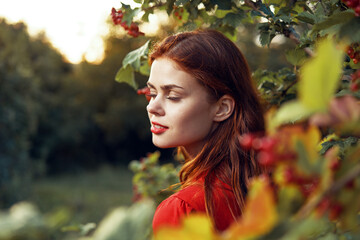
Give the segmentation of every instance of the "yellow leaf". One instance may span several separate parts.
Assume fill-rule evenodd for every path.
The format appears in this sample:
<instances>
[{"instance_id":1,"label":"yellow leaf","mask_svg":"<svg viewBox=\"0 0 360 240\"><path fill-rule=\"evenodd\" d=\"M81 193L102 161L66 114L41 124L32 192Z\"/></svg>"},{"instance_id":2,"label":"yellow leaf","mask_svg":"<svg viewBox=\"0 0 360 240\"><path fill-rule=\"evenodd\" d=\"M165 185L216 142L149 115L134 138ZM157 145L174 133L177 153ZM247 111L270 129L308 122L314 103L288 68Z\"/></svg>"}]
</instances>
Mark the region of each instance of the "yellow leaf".
<instances>
[{"instance_id":1,"label":"yellow leaf","mask_svg":"<svg viewBox=\"0 0 360 240\"><path fill-rule=\"evenodd\" d=\"M166 240L170 239L175 240L191 240L196 239L209 240L213 240L217 239L217 237L213 230L210 218L205 214L196 213L198 214L193 214L183 219L183 224L179 227L165 227L158 230L154 238L156 240Z\"/></svg>"},{"instance_id":2,"label":"yellow leaf","mask_svg":"<svg viewBox=\"0 0 360 240\"><path fill-rule=\"evenodd\" d=\"M310 162L314 163L318 158L318 145L321 139L321 133L319 129L315 126L310 126L306 131L300 132L298 133L300 134L293 134L292 136L294 145L297 141L301 141L305 147L307 153L309 157Z\"/></svg>"},{"instance_id":3,"label":"yellow leaf","mask_svg":"<svg viewBox=\"0 0 360 240\"><path fill-rule=\"evenodd\" d=\"M343 54L341 50L336 48L332 40L330 39L326 39L318 43L317 55L305 63L301 70L301 79L299 82L299 99L304 106L310 110L315 111L323 111L327 109L328 104L338 85L342 68L343 58Z\"/></svg>"},{"instance_id":4,"label":"yellow leaf","mask_svg":"<svg viewBox=\"0 0 360 240\"><path fill-rule=\"evenodd\" d=\"M278 218L278 214L276 210L276 205L272 188L271 187L268 178L264 177L260 177L255 179L254 179L250 188L245 207L243 214L241 218L238 223L234 223L228 230L225 235L227 239L236 239L240 240L251 239L257 236L263 235L268 232L274 227L277 222Z\"/></svg>"}]
</instances>

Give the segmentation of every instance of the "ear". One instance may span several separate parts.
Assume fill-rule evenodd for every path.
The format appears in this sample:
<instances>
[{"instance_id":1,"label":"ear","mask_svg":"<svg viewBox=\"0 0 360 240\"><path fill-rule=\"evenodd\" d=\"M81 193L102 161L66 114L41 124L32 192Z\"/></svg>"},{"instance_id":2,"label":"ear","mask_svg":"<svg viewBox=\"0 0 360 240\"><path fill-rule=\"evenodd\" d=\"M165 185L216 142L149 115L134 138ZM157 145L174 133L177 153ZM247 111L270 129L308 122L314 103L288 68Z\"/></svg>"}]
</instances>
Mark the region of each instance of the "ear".
<instances>
[{"instance_id":1,"label":"ear","mask_svg":"<svg viewBox=\"0 0 360 240\"><path fill-rule=\"evenodd\" d=\"M235 100L229 95L224 95L217 101L216 106L216 112L213 120L216 122L220 122L225 120L230 117L234 110L235 104Z\"/></svg>"}]
</instances>

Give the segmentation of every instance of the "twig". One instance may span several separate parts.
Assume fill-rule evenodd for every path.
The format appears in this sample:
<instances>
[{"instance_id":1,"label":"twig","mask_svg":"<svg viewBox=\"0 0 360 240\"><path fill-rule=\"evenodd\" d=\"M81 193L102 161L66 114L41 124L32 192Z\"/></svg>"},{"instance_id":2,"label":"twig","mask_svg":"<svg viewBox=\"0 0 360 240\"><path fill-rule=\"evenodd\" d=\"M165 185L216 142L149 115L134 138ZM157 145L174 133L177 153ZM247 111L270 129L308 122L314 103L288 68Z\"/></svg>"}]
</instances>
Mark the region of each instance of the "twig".
<instances>
[{"instance_id":1,"label":"twig","mask_svg":"<svg viewBox=\"0 0 360 240\"><path fill-rule=\"evenodd\" d=\"M285 96L288 90L298 82L298 79L296 79L293 81L283 90L281 95L284 96Z\"/></svg>"}]
</instances>

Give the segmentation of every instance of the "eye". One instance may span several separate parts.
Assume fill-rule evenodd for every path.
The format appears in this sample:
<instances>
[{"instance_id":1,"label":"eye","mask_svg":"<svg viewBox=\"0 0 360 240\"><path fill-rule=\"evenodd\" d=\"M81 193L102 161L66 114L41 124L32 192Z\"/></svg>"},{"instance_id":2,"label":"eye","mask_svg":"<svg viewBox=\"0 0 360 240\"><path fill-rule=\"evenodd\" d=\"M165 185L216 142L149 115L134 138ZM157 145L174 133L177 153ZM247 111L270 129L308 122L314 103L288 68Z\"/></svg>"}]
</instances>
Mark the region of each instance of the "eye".
<instances>
[{"instance_id":1,"label":"eye","mask_svg":"<svg viewBox=\"0 0 360 240\"><path fill-rule=\"evenodd\" d=\"M170 95L165 98L173 101L178 101L182 98L178 96L172 96Z\"/></svg>"},{"instance_id":2,"label":"eye","mask_svg":"<svg viewBox=\"0 0 360 240\"><path fill-rule=\"evenodd\" d=\"M150 94L146 94L146 96L151 98L152 99L156 97L157 95L154 93L148 93Z\"/></svg>"}]
</instances>

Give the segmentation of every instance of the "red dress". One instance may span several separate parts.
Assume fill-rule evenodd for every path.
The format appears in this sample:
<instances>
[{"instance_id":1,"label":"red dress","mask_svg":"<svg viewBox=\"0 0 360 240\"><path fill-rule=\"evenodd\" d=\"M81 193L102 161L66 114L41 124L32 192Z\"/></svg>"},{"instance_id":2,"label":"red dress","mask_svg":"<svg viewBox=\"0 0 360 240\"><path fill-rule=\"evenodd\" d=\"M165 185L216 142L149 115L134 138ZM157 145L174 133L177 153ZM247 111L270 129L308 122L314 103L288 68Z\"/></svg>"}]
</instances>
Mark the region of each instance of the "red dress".
<instances>
[{"instance_id":1,"label":"red dress","mask_svg":"<svg viewBox=\"0 0 360 240\"><path fill-rule=\"evenodd\" d=\"M179 226L183 217L187 216L191 213L196 212L206 213L205 200L203 186L200 184L191 185L172 195L161 203L157 208L153 220L153 228L154 234L160 227L167 226ZM236 202L233 192L229 186L223 183L218 186L215 185L214 190L214 205L215 206L214 212L215 228L219 231L223 231L229 227L241 214L241 212Z\"/></svg>"}]
</instances>

